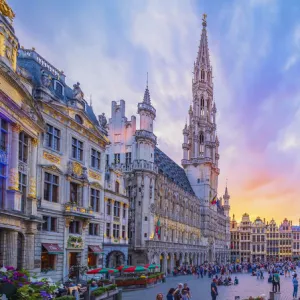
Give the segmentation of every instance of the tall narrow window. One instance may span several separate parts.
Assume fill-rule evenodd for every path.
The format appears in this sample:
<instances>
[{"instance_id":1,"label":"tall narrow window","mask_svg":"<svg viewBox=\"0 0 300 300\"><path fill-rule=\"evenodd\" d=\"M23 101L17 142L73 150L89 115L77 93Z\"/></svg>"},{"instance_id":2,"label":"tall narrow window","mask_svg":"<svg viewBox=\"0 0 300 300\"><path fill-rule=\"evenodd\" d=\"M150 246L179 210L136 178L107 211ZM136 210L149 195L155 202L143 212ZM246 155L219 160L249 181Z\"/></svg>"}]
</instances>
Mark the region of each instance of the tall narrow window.
<instances>
[{"instance_id":1,"label":"tall narrow window","mask_svg":"<svg viewBox=\"0 0 300 300\"><path fill-rule=\"evenodd\" d=\"M7 151L7 122L5 120L1 119L0 120L0 150L5 151Z\"/></svg>"},{"instance_id":2,"label":"tall narrow window","mask_svg":"<svg viewBox=\"0 0 300 300\"><path fill-rule=\"evenodd\" d=\"M82 189L80 185L73 182L71 182L70 185L70 202L73 203L77 203L75 204L80 205L81 203L81 191Z\"/></svg>"},{"instance_id":3,"label":"tall narrow window","mask_svg":"<svg viewBox=\"0 0 300 300\"><path fill-rule=\"evenodd\" d=\"M100 211L100 191L92 188L91 191L91 197L90 206L91 206L93 211L98 212Z\"/></svg>"},{"instance_id":4,"label":"tall narrow window","mask_svg":"<svg viewBox=\"0 0 300 300\"><path fill-rule=\"evenodd\" d=\"M111 232L110 234L111 229L110 225L112 225L110 223L106 223L106 237L108 237L109 239Z\"/></svg>"},{"instance_id":5,"label":"tall narrow window","mask_svg":"<svg viewBox=\"0 0 300 300\"><path fill-rule=\"evenodd\" d=\"M110 166L109 165L109 154L106 154L106 167Z\"/></svg>"},{"instance_id":6,"label":"tall narrow window","mask_svg":"<svg viewBox=\"0 0 300 300\"><path fill-rule=\"evenodd\" d=\"M131 164L131 152L127 152L125 158L125 163L127 166Z\"/></svg>"},{"instance_id":7,"label":"tall narrow window","mask_svg":"<svg viewBox=\"0 0 300 300\"><path fill-rule=\"evenodd\" d=\"M81 232L81 222L79 221L72 221L71 223L70 221L69 229L69 233L76 234L80 234Z\"/></svg>"},{"instance_id":8,"label":"tall narrow window","mask_svg":"<svg viewBox=\"0 0 300 300\"><path fill-rule=\"evenodd\" d=\"M25 132L21 132L19 135L19 160L25 163L27 163L28 159L28 137Z\"/></svg>"},{"instance_id":9,"label":"tall narrow window","mask_svg":"<svg viewBox=\"0 0 300 300\"><path fill-rule=\"evenodd\" d=\"M44 220L43 227L42 226L43 230L44 231L49 231L56 232L57 230L57 218L48 216L43 216L43 222Z\"/></svg>"},{"instance_id":10,"label":"tall narrow window","mask_svg":"<svg viewBox=\"0 0 300 300\"><path fill-rule=\"evenodd\" d=\"M82 161L83 159L83 142L80 141L75 138L72 138L72 158Z\"/></svg>"},{"instance_id":11,"label":"tall narrow window","mask_svg":"<svg viewBox=\"0 0 300 300\"><path fill-rule=\"evenodd\" d=\"M124 202L123 207L123 218L126 218L126 205Z\"/></svg>"},{"instance_id":12,"label":"tall narrow window","mask_svg":"<svg viewBox=\"0 0 300 300\"><path fill-rule=\"evenodd\" d=\"M27 175L23 174L24 173L19 172L19 189L22 194L21 199L21 207L20 207L22 212L26 211L25 210L25 205L27 194Z\"/></svg>"},{"instance_id":13,"label":"tall narrow window","mask_svg":"<svg viewBox=\"0 0 300 300\"><path fill-rule=\"evenodd\" d=\"M94 149L91 149L91 166L94 168L99 170L100 169L101 157L101 153L98 151Z\"/></svg>"},{"instance_id":14,"label":"tall narrow window","mask_svg":"<svg viewBox=\"0 0 300 300\"><path fill-rule=\"evenodd\" d=\"M201 97L200 108L200 115L203 116L204 116L204 110L205 108L204 105L205 107L204 103L204 99L205 98Z\"/></svg>"},{"instance_id":15,"label":"tall narrow window","mask_svg":"<svg viewBox=\"0 0 300 300\"><path fill-rule=\"evenodd\" d=\"M45 172L44 185L44 200L46 200L52 202L58 202L58 198L59 182L59 177L55 175Z\"/></svg>"},{"instance_id":16,"label":"tall narrow window","mask_svg":"<svg viewBox=\"0 0 300 300\"><path fill-rule=\"evenodd\" d=\"M117 180L115 183L115 192L118 193L119 193L119 183Z\"/></svg>"},{"instance_id":17,"label":"tall narrow window","mask_svg":"<svg viewBox=\"0 0 300 300\"><path fill-rule=\"evenodd\" d=\"M4 204L4 202L6 191L5 187L6 177L6 168L5 166L0 164L0 209L3 208Z\"/></svg>"},{"instance_id":18,"label":"tall narrow window","mask_svg":"<svg viewBox=\"0 0 300 300\"><path fill-rule=\"evenodd\" d=\"M200 150L199 148L200 152L200 155L203 156L204 154L204 148L205 150L204 145L204 136L203 132L201 132L199 137L200 147L199 146Z\"/></svg>"},{"instance_id":19,"label":"tall narrow window","mask_svg":"<svg viewBox=\"0 0 300 300\"><path fill-rule=\"evenodd\" d=\"M61 134L60 130L56 128L51 125L47 124L47 131L45 137L45 146L50 148L56 151L60 151L60 140Z\"/></svg>"},{"instance_id":20,"label":"tall narrow window","mask_svg":"<svg viewBox=\"0 0 300 300\"><path fill-rule=\"evenodd\" d=\"M114 216L119 217L120 217L120 202L116 201L114 203Z\"/></svg>"},{"instance_id":21,"label":"tall narrow window","mask_svg":"<svg viewBox=\"0 0 300 300\"><path fill-rule=\"evenodd\" d=\"M95 236L99 235L99 224L91 223L89 225L89 235L93 235Z\"/></svg>"},{"instance_id":22,"label":"tall narrow window","mask_svg":"<svg viewBox=\"0 0 300 300\"><path fill-rule=\"evenodd\" d=\"M120 162L120 154L119 153L115 153L114 156L114 164L119 164Z\"/></svg>"},{"instance_id":23,"label":"tall narrow window","mask_svg":"<svg viewBox=\"0 0 300 300\"><path fill-rule=\"evenodd\" d=\"M205 74L204 70L201 70L201 81L204 81L205 79Z\"/></svg>"},{"instance_id":24,"label":"tall narrow window","mask_svg":"<svg viewBox=\"0 0 300 300\"><path fill-rule=\"evenodd\" d=\"M120 231L119 233L120 229L120 225L118 224L113 224L113 237L115 238L119 238L120 236Z\"/></svg>"},{"instance_id":25,"label":"tall narrow window","mask_svg":"<svg viewBox=\"0 0 300 300\"><path fill-rule=\"evenodd\" d=\"M125 239L126 235L125 225L122 225L122 238Z\"/></svg>"},{"instance_id":26,"label":"tall narrow window","mask_svg":"<svg viewBox=\"0 0 300 300\"><path fill-rule=\"evenodd\" d=\"M107 215L111 215L111 201L112 200L108 199L106 207L106 213Z\"/></svg>"}]
</instances>

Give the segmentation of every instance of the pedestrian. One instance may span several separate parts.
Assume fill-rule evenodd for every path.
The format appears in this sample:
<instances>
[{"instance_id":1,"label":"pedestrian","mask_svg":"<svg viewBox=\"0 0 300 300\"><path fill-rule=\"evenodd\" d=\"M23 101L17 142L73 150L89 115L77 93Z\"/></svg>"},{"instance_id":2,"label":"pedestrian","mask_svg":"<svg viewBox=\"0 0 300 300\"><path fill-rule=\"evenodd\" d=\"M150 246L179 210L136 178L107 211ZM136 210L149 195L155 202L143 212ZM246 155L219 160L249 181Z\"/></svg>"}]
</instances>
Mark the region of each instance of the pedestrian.
<instances>
[{"instance_id":1,"label":"pedestrian","mask_svg":"<svg viewBox=\"0 0 300 300\"><path fill-rule=\"evenodd\" d=\"M293 286L293 299L297 299L298 287L297 273L296 275L295 273L292 280Z\"/></svg>"},{"instance_id":2,"label":"pedestrian","mask_svg":"<svg viewBox=\"0 0 300 300\"><path fill-rule=\"evenodd\" d=\"M163 295L164 294L160 293L158 295L157 293L156 300L163 300Z\"/></svg>"},{"instance_id":3,"label":"pedestrian","mask_svg":"<svg viewBox=\"0 0 300 300\"><path fill-rule=\"evenodd\" d=\"M216 300L218 295L218 291L216 281L214 278L211 284L211 292L212 300Z\"/></svg>"},{"instance_id":4,"label":"pedestrian","mask_svg":"<svg viewBox=\"0 0 300 300\"><path fill-rule=\"evenodd\" d=\"M272 291L274 292L280 292L280 277L277 270L276 270L274 275L273 276L274 278L275 290Z\"/></svg>"},{"instance_id":5,"label":"pedestrian","mask_svg":"<svg viewBox=\"0 0 300 300\"><path fill-rule=\"evenodd\" d=\"M174 300L181 300L182 298L182 292L183 284L181 283L179 283L177 288L174 292L173 297L174 295Z\"/></svg>"},{"instance_id":6,"label":"pedestrian","mask_svg":"<svg viewBox=\"0 0 300 300\"><path fill-rule=\"evenodd\" d=\"M190 298L191 300L191 294L190 289L187 284L188 283L184 283L183 289L182 290L182 294L187 294L189 300Z\"/></svg>"},{"instance_id":7,"label":"pedestrian","mask_svg":"<svg viewBox=\"0 0 300 300\"><path fill-rule=\"evenodd\" d=\"M173 288L171 288L168 293L166 297L167 299L168 300L174 300L174 296L173 295L175 291L175 289Z\"/></svg>"}]
</instances>

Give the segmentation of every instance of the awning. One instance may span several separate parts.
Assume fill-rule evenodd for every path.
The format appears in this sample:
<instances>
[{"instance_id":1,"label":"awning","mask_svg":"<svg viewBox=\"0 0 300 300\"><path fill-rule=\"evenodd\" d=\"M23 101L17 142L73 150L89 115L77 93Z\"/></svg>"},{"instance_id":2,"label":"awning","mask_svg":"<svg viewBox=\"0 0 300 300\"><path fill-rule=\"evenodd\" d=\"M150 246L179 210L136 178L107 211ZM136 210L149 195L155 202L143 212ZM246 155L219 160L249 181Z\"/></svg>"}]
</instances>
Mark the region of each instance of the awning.
<instances>
[{"instance_id":1,"label":"awning","mask_svg":"<svg viewBox=\"0 0 300 300\"><path fill-rule=\"evenodd\" d=\"M102 254L104 253L102 249L97 245L90 245L88 246L90 250L90 251L96 254Z\"/></svg>"},{"instance_id":2,"label":"awning","mask_svg":"<svg viewBox=\"0 0 300 300\"><path fill-rule=\"evenodd\" d=\"M63 249L60 248L58 244L43 243L42 246L46 249L49 254L63 254Z\"/></svg>"}]
</instances>

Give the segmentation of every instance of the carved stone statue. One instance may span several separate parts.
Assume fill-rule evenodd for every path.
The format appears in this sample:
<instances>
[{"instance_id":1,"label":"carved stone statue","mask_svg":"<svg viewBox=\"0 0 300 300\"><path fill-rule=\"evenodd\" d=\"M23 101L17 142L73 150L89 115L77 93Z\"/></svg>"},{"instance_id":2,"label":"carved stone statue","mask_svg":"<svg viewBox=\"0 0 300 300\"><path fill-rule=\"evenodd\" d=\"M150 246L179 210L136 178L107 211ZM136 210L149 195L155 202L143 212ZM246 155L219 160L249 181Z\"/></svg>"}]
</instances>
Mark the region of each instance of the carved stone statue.
<instances>
[{"instance_id":1,"label":"carved stone statue","mask_svg":"<svg viewBox=\"0 0 300 300\"><path fill-rule=\"evenodd\" d=\"M80 87L80 83L78 81L77 83L73 85L73 98L79 100L83 100L84 96L84 94L81 89Z\"/></svg>"},{"instance_id":2,"label":"carved stone statue","mask_svg":"<svg viewBox=\"0 0 300 300\"><path fill-rule=\"evenodd\" d=\"M48 88L50 87L51 83L51 76L48 74L47 73L45 70L42 70L41 73L41 79L42 85Z\"/></svg>"},{"instance_id":3,"label":"carved stone statue","mask_svg":"<svg viewBox=\"0 0 300 300\"><path fill-rule=\"evenodd\" d=\"M103 114L98 116L98 122L99 120L100 127L105 128L107 124L107 120L105 114L106 113L101 113Z\"/></svg>"}]
</instances>

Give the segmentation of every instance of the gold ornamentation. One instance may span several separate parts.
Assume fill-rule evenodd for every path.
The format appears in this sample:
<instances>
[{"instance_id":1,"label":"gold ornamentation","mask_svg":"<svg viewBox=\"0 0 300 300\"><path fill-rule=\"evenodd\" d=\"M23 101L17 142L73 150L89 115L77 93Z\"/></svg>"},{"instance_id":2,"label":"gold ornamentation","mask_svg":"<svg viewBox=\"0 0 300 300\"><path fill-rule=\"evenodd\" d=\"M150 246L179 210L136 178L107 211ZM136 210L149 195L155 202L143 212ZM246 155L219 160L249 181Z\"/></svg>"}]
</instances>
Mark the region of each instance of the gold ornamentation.
<instances>
[{"instance_id":1,"label":"gold ornamentation","mask_svg":"<svg viewBox=\"0 0 300 300\"><path fill-rule=\"evenodd\" d=\"M18 124L16 124L12 126L12 131L18 133L22 130L22 127Z\"/></svg>"},{"instance_id":2,"label":"gold ornamentation","mask_svg":"<svg viewBox=\"0 0 300 300\"><path fill-rule=\"evenodd\" d=\"M101 178L101 175L97 173L90 170L89 171L89 177L94 178L92 179L99 180L100 182Z\"/></svg>"},{"instance_id":3,"label":"gold ornamentation","mask_svg":"<svg viewBox=\"0 0 300 300\"><path fill-rule=\"evenodd\" d=\"M60 157L58 157L45 151L43 153L43 158L45 158L47 160L51 161L53 163L60 164L61 162L61 161Z\"/></svg>"},{"instance_id":4,"label":"gold ornamentation","mask_svg":"<svg viewBox=\"0 0 300 300\"><path fill-rule=\"evenodd\" d=\"M31 143L33 147L37 147L38 143L39 140L34 138L32 140L31 138Z\"/></svg>"},{"instance_id":5,"label":"gold ornamentation","mask_svg":"<svg viewBox=\"0 0 300 300\"><path fill-rule=\"evenodd\" d=\"M203 15L203 19L201 20L206 21L207 16L208 15L204 13Z\"/></svg>"},{"instance_id":6,"label":"gold ornamentation","mask_svg":"<svg viewBox=\"0 0 300 300\"><path fill-rule=\"evenodd\" d=\"M66 217L65 220L65 227L69 228L70 224L74 219L74 217Z\"/></svg>"},{"instance_id":7,"label":"gold ornamentation","mask_svg":"<svg viewBox=\"0 0 300 300\"><path fill-rule=\"evenodd\" d=\"M85 229L89 226L90 220L88 219L86 219L84 220L82 225L83 229Z\"/></svg>"},{"instance_id":8,"label":"gold ornamentation","mask_svg":"<svg viewBox=\"0 0 300 300\"><path fill-rule=\"evenodd\" d=\"M0 0L0 13L6 17L7 17L12 21L15 16L15 13L13 11L8 5L5 0Z\"/></svg>"},{"instance_id":9,"label":"gold ornamentation","mask_svg":"<svg viewBox=\"0 0 300 300\"><path fill-rule=\"evenodd\" d=\"M36 179L32 177L31 176L29 183L29 192L28 197L33 198L35 199L36 197Z\"/></svg>"},{"instance_id":10,"label":"gold ornamentation","mask_svg":"<svg viewBox=\"0 0 300 300\"><path fill-rule=\"evenodd\" d=\"M98 189L102 189L102 187L99 183L95 182L93 182L89 185L92 187Z\"/></svg>"},{"instance_id":11,"label":"gold ornamentation","mask_svg":"<svg viewBox=\"0 0 300 300\"><path fill-rule=\"evenodd\" d=\"M78 176L82 175L82 168L81 164L77 163L78 162L73 162L73 173L77 175Z\"/></svg>"},{"instance_id":12,"label":"gold ornamentation","mask_svg":"<svg viewBox=\"0 0 300 300\"><path fill-rule=\"evenodd\" d=\"M19 191L19 174L17 169L15 168L11 168L9 174L9 185L8 189L11 190Z\"/></svg>"}]
</instances>

